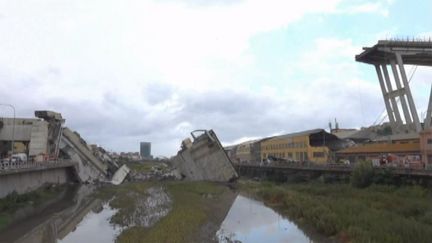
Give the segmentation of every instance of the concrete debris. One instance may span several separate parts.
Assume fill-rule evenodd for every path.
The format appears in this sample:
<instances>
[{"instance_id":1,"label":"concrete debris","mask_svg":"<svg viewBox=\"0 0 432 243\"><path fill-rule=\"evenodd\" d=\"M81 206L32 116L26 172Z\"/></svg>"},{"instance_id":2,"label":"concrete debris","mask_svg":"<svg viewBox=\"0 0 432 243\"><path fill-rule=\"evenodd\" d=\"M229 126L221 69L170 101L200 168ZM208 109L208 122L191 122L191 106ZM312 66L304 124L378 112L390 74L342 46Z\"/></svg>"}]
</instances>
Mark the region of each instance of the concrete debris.
<instances>
[{"instance_id":1,"label":"concrete debris","mask_svg":"<svg viewBox=\"0 0 432 243\"><path fill-rule=\"evenodd\" d=\"M55 160L58 156L59 150L58 146L64 121L62 118L60 113L49 111L36 111L34 115L38 118L0 118L1 123L0 130L0 157L6 157L11 156L12 152L17 153L26 153L31 160L39 162L49 160ZM12 147L12 143L14 143L14 148L17 147L16 151L9 151Z\"/></svg>"},{"instance_id":2,"label":"concrete debris","mask_svg":"<svg viewBox=\"0 0 432 243\"><path fill-rule=\"evenodd\" d=\"M196 130L191 133L193 140L193 142L189 137L182 141L181 149L176 156L171 159L171 163L177 168L179 172L185 180L199 181L203 180L208 181L212 181L225 182L234 180L238 178L238 176L229 158L213 130ZM201 132L201 133L198 137L194 134Z\"/></svg>"},{"instance_id":3,"label":"concrete debris","mask_svg":"<svg viewBox=\"0 0 432 243\"><path fill-rule=\"evenodd\" d=\"M112 184L117 185L121 184L129 173L130 171L130 170L126 165L122 165L114 174L111 182Z\"/></svg>"},{"instance_id":4,"label":"concrete debris","mask_svg":"<svg viewBox=\"0 0 432 243\"><path fill-rule=\"evenodd\" d=\"M121 183L129 172L129 168L125 166L121 168L117 162L102 148L95 145L88 145L84 139L76 132L71 130L63 125L65 122L60 113L44 110L35 112L36 118L0 118L0 161L6 160L10 161L33 162L40 164L61 160L72 160L78 164L75 168L77 179L82 182L107 181L111 181L111 177L120 169L113 181Z\"/></svg>"},{"instance_id":5,"label":"concrete debris","mask_svg":"<svg viewBox=\"0 0 432 243\"><path fill-rule=\"evenodd\" d=\"M47 154L52 158L57 158L59 153L59 142L62 135L62 126L65 121L62 117L60 113L55 112L51 111L35 111L35 116L42 119L48 123L47 140ZM32 132L32 138L30 143L30 147L29 154L34 156L36 153L32 153L32 149L35 147L33 143L37 141L37 137L33 137L37 133L33 131L34 127L33 125Z\"/></svg>"},{"instance_id":6,"label":"concrete debris","mask_svg":"<svg viewBox=\"0 0 432 243\"><path fill-rule=\"evenodd\" d=\"M108 166L96 157L91 150L87 145L84 140L80 137L78 133L74 132L68 128L66 126L63 130L63 135L60 144L60 148L63 154L66 154L68 158L74 161L78 162L79 166L78 165L77 172L78 176L81 181L88 182L96 180L103 180L108 174Z\"/></svg>"},{"instance_id":7,"label":"concrete debris","mask_svg":"<svg viewBox=\"0 0 432 243\"><path fill-rule=\"evenodd\" d=\"M84 182L90 182L98 180L103 182L107 178L109 178L113 175L118 177L112 180L112 184L121 183L129 172L129 168L125 165L120 168L118 164L111 158L105 150L94 145L90 146L85 141L78 133L73 131L66 127L63 130L63 135L60 144L60 148L63 154L67 155L68 158L78 162L79 165L77 169L77 173L80 180Z\"/></svg>"}]
</instances>

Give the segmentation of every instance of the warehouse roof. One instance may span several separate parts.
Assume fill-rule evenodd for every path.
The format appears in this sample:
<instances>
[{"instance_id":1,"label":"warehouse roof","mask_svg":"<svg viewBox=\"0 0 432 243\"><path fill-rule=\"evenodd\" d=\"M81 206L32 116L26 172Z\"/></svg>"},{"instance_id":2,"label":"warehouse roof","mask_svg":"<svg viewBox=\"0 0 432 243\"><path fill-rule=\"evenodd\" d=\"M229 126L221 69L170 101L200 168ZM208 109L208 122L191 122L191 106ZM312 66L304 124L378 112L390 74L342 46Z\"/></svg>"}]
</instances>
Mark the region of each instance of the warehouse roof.
<instances>
[{"instance_id":1,"label":"warehouse roof","mask_svg":"<svg viewBox=\"0 0 432 243\"><path fill-rule=\"evenodd\" d=\"M404 144L396 143L371 143L369 144L363 144L347 148L337 152L337 153L342 154L357 154L380 153L401 153L414 152L418 153L420 151L420 147L419 143L408 143Z\"/></svg>"},{"instance_id":2,"label":"warehouse roof","mask_svg":"<svg viewBox=\"0 0 432 243\"><path fill-rule=\"evenodd\" d=\"M301 136L305 136L318 133L325 132L325 130L323 129L311 129L313 130L308 130L294 133L286 134L272 137L275 138L281 139L288 138L297 137Z\"/></svg>"}]
</instances>

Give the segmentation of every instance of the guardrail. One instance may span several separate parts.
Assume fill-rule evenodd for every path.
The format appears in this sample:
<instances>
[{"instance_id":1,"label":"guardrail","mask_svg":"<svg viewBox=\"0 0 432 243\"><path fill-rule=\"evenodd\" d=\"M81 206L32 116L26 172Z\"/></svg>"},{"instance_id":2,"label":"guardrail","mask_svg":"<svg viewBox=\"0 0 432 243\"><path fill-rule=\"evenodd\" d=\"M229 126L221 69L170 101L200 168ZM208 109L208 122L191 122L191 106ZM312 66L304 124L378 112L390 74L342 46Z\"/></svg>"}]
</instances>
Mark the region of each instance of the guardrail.
<instances>
[{"instance_id":1,"label":"guardrail","mask_svg":"<svg viewBox=\"0 0 432 243\"><path fill-rule=\"evenodd\" d=\"M59 166L65 164L69 164L73 161L67 160L54 160L37 162L35 161L16 161L2 160L4 161L0 161L0 171L16 170L21 169L28 169L42 167Z\"/></svg>"},{"instance_id":2,"label":"guardrail","mask_svg":"<svg viewBox=\"0 0 432 243\"><path fill-rule=\"evenodd\" d=\"M238 169L243 169L248 168L260 170L296 170L311 171L334 172L351 173L354 167L354 165L341 164L335 163L321 164L323 165L312 163L304 162L302 163L274 164L267 165L251 164L237 164L234 166ZM373 168L377 171L386 171L390 172L394 174L432 177L432 169L421 169L401 167L389 166L377 166Z\"/></svg>"}]
</instances>

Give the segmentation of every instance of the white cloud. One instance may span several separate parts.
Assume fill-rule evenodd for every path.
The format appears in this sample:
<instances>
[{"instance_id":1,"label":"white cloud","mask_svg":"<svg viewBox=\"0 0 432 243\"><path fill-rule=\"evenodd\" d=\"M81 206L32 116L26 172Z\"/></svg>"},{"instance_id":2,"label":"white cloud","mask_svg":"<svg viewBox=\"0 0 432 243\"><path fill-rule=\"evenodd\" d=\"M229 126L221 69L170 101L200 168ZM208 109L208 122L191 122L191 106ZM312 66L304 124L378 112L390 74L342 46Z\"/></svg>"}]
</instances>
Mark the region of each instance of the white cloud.
<instances>
[{"instance_id":1,"label":"white cloud","mask_svg":"<svg viewBox=\"0 0 432 243\"><path fill-rule=\"evenodd\" d=\"M115 150L130 150L142 140L153 141L155 154L174 154L179 142L191 130L198 128L214 128L223 141L234 141L240 137L260 137L276 133L326 126L327 118L339 117L351 126L359 118L358 114L351 117L352 110L361 108L360 100L364 98L366 105L375 104L376 86L358 78L358 70L352 56L360 49L348 39L322 38L315 40L313 50L307 51L294 63L288 63L287 77L294 73L304 74L310 80L271 80L266 72L245 80L245 73L252 74L258 69L249 41L255 36L284 28L309 15L372 11L373 7L342 5L342 0L319 1L305 0L294 4L283 0L263 1L255 0L213 4L206 1L90 1L47 1L4 1L0 3L0 77L3 88L0 95L6 102L16 104L19 116L32 116L34 109L52 109L62 112L67 120L67 124L90 140ZM364 112L374 113L373 109Z\"/></svg>"},{"instance_id":2,"label":"white cloud","mask_svg":"<svg viewBox=\"0 0 432 243\"><path fill-rule=\"evenodd\" d=\"M377 14L387 17L389 16L389 6L393 5L393 0L379 0L377 1L361 1L360 0L358 4L351 4L342 8L337 11L344 14L358 14L362 13Z\"/></svg>"}]
</instances>

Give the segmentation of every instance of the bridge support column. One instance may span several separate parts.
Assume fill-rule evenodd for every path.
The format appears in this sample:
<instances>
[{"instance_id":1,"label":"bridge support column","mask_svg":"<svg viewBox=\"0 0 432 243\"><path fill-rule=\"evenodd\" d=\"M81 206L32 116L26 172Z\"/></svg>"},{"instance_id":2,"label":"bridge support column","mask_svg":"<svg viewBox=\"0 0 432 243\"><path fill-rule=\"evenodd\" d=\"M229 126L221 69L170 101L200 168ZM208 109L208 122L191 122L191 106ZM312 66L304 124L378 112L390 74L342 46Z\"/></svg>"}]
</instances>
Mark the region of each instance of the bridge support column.
<instances>
[{"instance_id":1,"label":"bridge support column","mask_svg":"<svg viewBox=\"0 0 432 243\"><path fill-rule=\"evenodd\" d=\"M405 94L406 94L410 110L414 125L417 132L420 132L422 129L420 124L419 119L412 95L409 85L402 58L400 53L396 53L396 57L404 86Z\"/></svg>"},{"instance_id":2,"label":"bridge support column","mask_svg":"<svg viewBox=\"0 0 432 243\"><path fill-rule=\"evenodd\" d=\"M391 85L390 87L387 83L387 88L384 82L384 80L382 72L380 65L375 65L376 72L378 77L383 97L389 120L393 131L396 131L398 126L397 125L395 118L395 108L393 102L391 106L390 102L391 99L388 93L392 91ZM382 65L384 70L385 69L385 65ZM396 105L396 109L397 111L397 107Z\"/></svg>"}]
</instances>

